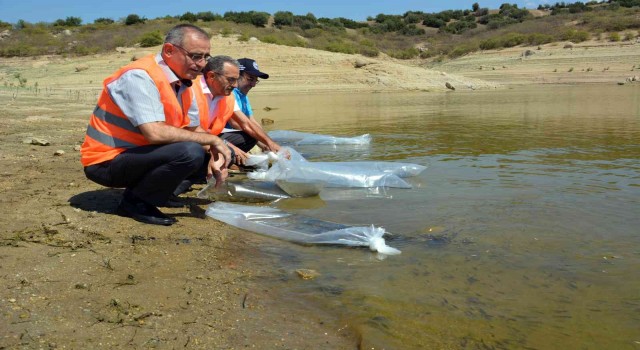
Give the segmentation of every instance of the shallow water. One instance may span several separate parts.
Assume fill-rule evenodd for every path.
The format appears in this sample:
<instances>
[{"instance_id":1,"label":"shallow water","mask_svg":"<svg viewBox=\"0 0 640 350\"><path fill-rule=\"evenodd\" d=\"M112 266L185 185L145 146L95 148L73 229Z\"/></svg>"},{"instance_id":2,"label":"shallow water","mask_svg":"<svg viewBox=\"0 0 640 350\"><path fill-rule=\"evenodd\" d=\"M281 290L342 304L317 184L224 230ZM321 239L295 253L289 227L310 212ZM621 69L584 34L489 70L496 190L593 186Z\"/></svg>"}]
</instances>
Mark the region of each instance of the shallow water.
<instances>
[{"instance_id":1,"label":"shallow water","mask_svg":"<svg viewBox=\"0 0 640 350\"><path fill-rule=\"evenodd\" d=\"M344 224L381 226L394 235L387 244L402 250L402 255L382 258L367 250L338 247L301 246L263 237L257 238L269 264L289 272L292 277L273 282L292 299L312 303L336 313L370 345L388 349L463 348L592 349L639 349L640 337L640 86L540 86L507 90L440 93L319 95L313 96L255 96L252 100L258 116L277 120L271 128L347 136L369 133L373 138L370 147L331 146L296 148L311 160L381 160L410 162L429 166L423 174L410 180L414 189L345 190L325 189L319 198L287 200L278 204L278 208ZM311 282L295 278L294 269L314 269L322 275ZM269 112L259 109L265 105L275 109Z\"/></svg>"}]
</instances>

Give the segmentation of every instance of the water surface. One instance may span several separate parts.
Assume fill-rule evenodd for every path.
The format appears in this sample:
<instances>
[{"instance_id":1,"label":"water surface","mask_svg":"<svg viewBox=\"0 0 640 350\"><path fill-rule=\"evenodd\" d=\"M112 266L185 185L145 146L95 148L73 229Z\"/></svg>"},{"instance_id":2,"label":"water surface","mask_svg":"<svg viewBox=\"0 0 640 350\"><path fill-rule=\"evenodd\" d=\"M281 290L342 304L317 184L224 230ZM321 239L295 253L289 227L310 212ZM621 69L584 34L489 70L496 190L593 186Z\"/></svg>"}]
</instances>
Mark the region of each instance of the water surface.
<instances>
[{"instance_id":1,"label":"water surface","mask_svg":"<svg viewBox=\"0 0 640 350\"><path fill-rule=\"evenodd\" d=\"M310 160L378 160L411 162L429 166L422 175L410 180L414 189L344 190L324 190L320 198L291 200L277 204L281 209L344 224L381 226L393 234L388 244L402 250L402 255L382 259L365 249L301 246L268 238L258 238L269 264L289 272L302 267L319 271L322 276L309 282L294 277L273 283L293 299L311 303L337 313L349 327L362 334L365 343L388 349L460 348L555 349L640 349L640 86L541 86L506 90L440 93L352 94L301 96L255 96L252 100L258 116L277 120L271 128L347 136L369 133L374 138L370 147L299 147ZM268 113L260 109L265 106L276 108Z\"/></svg>"}]
</instances>

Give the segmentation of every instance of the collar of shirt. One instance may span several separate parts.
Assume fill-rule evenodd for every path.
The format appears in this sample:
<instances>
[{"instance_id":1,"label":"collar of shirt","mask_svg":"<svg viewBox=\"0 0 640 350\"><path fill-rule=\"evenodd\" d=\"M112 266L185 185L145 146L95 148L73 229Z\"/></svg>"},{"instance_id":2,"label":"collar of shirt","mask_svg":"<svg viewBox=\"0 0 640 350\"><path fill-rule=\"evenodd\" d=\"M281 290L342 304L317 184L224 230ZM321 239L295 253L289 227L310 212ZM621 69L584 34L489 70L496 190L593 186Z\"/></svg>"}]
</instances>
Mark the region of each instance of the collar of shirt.
<instances>
[{"instance_id":1,"label":"collar of shirt","mask_svg":"<svg viewBox=\"0 0 640 350\"><path fill-rule=\"evenodd\" d=\"M242 92L239 88L235 87L237 88L234 88L234 93L235 93L241 97L246 97L247 95L243 93Z\"/></svg>"},{"instance_id":2,"label":"collar of shirt","mask_svg":"<svg viewBox=\"0 0 640 350\"><path fill-rule=\"evenodd\" d=\"M169 81L169 83L173 85L176 82L180 80L170 68L162 58L161 54L157 54L155 58L156 61Z\"/></svg>"},{"instance_id":3,"label":"collar of shirt","mask_svg":"<svg viewBox=\"0 0 640 350\"><path fill-rule=\"evenodd\" d=\"M200 79L200 81L202 89L203 94L207 96L210 102L213 98L213 94L210 90L206 82L204 75L199 75L198 79Z\"/></svg>"}]
</instances>

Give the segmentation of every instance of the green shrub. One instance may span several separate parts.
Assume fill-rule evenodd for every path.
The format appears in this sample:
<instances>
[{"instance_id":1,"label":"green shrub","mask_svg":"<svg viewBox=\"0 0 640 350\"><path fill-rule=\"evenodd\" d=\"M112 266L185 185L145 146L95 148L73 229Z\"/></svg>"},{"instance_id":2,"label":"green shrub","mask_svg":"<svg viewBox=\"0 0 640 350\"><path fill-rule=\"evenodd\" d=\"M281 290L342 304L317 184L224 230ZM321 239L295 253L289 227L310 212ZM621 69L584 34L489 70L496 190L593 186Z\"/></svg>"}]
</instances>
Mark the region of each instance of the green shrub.
<instances>
[{"instance_id":1,"label":"green shrub","mask_svg":"<svg viewBox=\"0 0 640 350\"><path fill-rule=\"evenodd\" d=\"M193 23L197 22L198 18L197 15L191 12L186 12L180 16L178 20L183 21Z\"/></svg>"},{"instance_id":2,"label":"green shrub","mask_svg":"<svg viewBox=\"0 0 640 350\"><path fill-rule=\"evenodd\" d=\"M388 55L395 58L400 59L411 59L416 57L420 54L419 50L413 47L410 48L402 50L394 50L387 52Z\"/></svg>"},{"instance_id":3,"label":"green shrub","mask_svg":"<svg viewBox=\"0 0 640 350\"><path fill-rule=\"evenodd\" d=\"M97 53L100 49L97 47L90 47L83 45L75 45L71 51L71 53L72 53L78 56L85 56Z\"/></svg>"},{"instance_id":4,"label":"green shrub","mask_svg":"<svg viewBox=\"0 0 640 350\"><path fill-rule=\"evenodd\" d=\"M94 20L94 24L104 24L106 25L114 23L114 20L110 18L105 18L101 17Z\"/></svg>"},{"instance_id":5,"label":"green shrub","mask_svg":"<svg viewBox=\"0 0 640 350\"><path fill-rule=\"evenodd\" d=\"M609 40L613 42L617 42L621 40L620 34L617 32L613 32L609 34Z\"/></svg>"},{"instance_id":6,"label":"green shrub","mask_svg":"<svg viewBox=\"0 0 640 350\"><path fill-rule=\"evenodd\" d=\"M154 32L149 32L142 35L138 41L139 41L141 47L151 47L159 45L163 43L164 41L162 34L158 31L152 31Z\"/></svg>"},{"instance_id":7,"label":"green shrub","mask_svg":"<svg viewBox=\"0 0 640 350\"><path fill-rule=\"evenodd\" d=\"M132 25L140 23L145 23L146 19L146 18L138 16L137 14L129 14L125 19L125 25Z\"/></svg>"},{"instance_id":8,"label":"green shrub","mask_svg":"<svg viewBox=\"0 0 640 350\"><path fill-rule=\"evenodd\" d=\"M307 38L316 38L321 36L324 32L322 29L318 28L313 28L305 30L303 36Z\"/></svg>"},{"instance_id":9,"label":"green shrub","mask_svg":"<svg viewBox=\"0 0 640 350\"><path fill-rule=\"evenodd\" d=\"M555 41L555 37L552 35L548 34L536 33L532 33L527 36L527 43L531 45L540 45L548 43Z\"/></svg>"},{"instance_id":10,"label":"green shrub","mask_svg":"<svg viewBox=\"0 0 640 350\"><path fill-rule=\"evenodd\" d=\"M275 13L274 14L274 25L277 26L292 26L293 24L293 13L288 11L279 11Z\"/></svg>"},{"instance_id":11,"label":"green shrub","mask_svg":"<svg viewBox=\"0 0 640 350\"><path fill-rule=\"evenodd\" d=\"M197 19L201 20L205 22L210 22L223 19L222 18L222 16L218 14L215 14L210 11L205 11L207 12L201 12L197 13Z\"/></svg>"},{"instance_id":12,"label":"green shrub","mask_svg":"<svg viewBox=\"0 0 640 350\"><path fill-rule=\"evenodd\" d=\"M475 22L463 21L457 21L459 22L454 22L449 24L442 28L440 29L442 30L449 33L456 34L460 34L468 30L473 29L477 27L477 25Z\"/></svg>"},{"instance_id":13,"label":"green shrub","mask_svg":"<svg viewBox=\"0 0 640 350\"><path fill-rule=\"evenodd\" d=\"M377 48L368 46L360 46L357 52L364 56L371 57L375 57L379 56L379 51Z\"/></svg>"},{"instance_id":14,"label":"green shrub","mask_svg":"<svg viewBox=\"0 0 640 350\"><path fill-rule=\"evenodd\" d=\"M560 39L570 41L575 43L582 42L588 40L591 36L589 32L576 30L574 29L569 29L565 31L565 32L561 34Z\"/></svg>"},{"instance_id":15,"label":"green shrub","mask_svg":"<svg viewBox=\"0 0 640 350\"><path fill-rule=\"evenodd\" d=\"M24 43L18 42L20 43L13 43L8 45L4 45L0 50L0 55L7 57L23 57L35 55L39 54L38 49L35 47Z\"/></svg>"},{"instance_id":16,"label":"green shrub","mask_svg":"<svg viewBox=\"0 0 640 350\"><path fill-rule=\"evenodd\" d=\"M471 52L477 51L479 47L476 45L472 43L468 44L464 44L459 46L454 47L450 52L449 50L448 56L451 58L455 58L463 56Z\"/></svg>"},{"instance_id":17,"label":"green shrub","mask_svg":"<svg viewBox=\"0 0 640 350\"><path fill-rule=\"evenodd\" d=\"M324 48L326 51L344 53L349 54L353 54L357 52L356 48L350 43L341 41L334 41L336 42L331 42L327 44Z\"/></svg>"},{"instance_id":18,"label":"green shrub","mask_svg":"<svg viewBox=\"0 0 640 350\"><path fill-rule=\"evenodd\" d=\"M5 22L0 20L0 31L5 31L3 30L11 29L13 27L11 23Z\"/></svg>"}]
</instances>

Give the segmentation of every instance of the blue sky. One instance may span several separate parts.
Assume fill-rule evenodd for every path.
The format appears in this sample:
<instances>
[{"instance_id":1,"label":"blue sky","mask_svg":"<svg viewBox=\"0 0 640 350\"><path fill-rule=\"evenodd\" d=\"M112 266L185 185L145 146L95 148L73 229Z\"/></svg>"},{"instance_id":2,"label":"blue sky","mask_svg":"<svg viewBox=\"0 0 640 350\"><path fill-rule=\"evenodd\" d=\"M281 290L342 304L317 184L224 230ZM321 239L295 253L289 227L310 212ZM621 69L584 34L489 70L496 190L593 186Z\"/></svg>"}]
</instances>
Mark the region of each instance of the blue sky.
<instances>
[{"instance_id":1,"label":"blue sky","mask_svg":"<svg viewBox=\"0 0 640 350\"><path fill-rule=\"evenodd\" d=\"M125 17L130 14L136 14L150 19L167 15L175 16L188 12L209 11L220 14L230 11L264 11L272 14L278 11L290 11L301 16L311 12L317 17L344 17L356 20L363 20L370 16L375 17L378 13L391 14L401 14L407 11L439 12L450 9L470 9L474 2L478 2L481 7L498 8L503 2L514 3L523 8L537 8L539 4L554 3L556 1L531 0L506 1L502 0L480 1L456 0L443 1L393 0L245 0L241 1L183 0L110 0L102 1L80 0L0 0L0 20L14 24L21 19L31 23L40 22L50 22L70 16L81 17L83 24L92 23L96 18L105 17L117 20Z\"/></svg>"}]
</instances>

